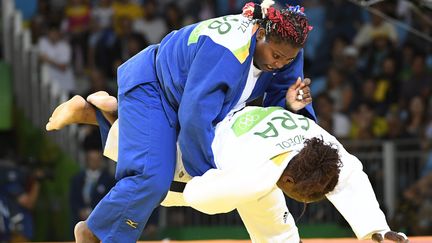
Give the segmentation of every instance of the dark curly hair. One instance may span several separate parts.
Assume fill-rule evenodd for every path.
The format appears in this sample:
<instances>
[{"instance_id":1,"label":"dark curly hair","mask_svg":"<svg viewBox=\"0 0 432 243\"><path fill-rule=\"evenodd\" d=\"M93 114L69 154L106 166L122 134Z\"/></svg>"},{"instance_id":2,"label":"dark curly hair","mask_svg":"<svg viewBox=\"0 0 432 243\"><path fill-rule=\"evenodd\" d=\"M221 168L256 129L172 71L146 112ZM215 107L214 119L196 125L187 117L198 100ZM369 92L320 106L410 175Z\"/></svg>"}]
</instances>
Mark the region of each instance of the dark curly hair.
<instances>
[{"instance_id":1,"label":"dark curly hair","mask_svg":"<svg viewBox=\"0 0 432 243\"><path fill-rule=\"evenodd\" d=\"M318 201L324 198L325 194L333 190L337 184L342 163L339 156L338 151L332 144L325 144L321 138L313 137L315 138L308 139L304 141L305 146L289 163L285 170L289 170L291 175L292 175L296 185L296 190L302 195L312 201Z\"/></svg>"},{"instance_id":2,"label":"dark curly hair","mask_svg":"<svg viewBox=\"0 0 432 243\"><path fill-rule=\"evenodd\" d=\"M278 43L282 42L286 42L290 44L294 47L302 48L304 45L309 32L313 28L309 24L308 20L305 14L303 13L304 9L298 6L289 6L286 8L280 10L273 7L261 7L261 5L250 2L245 5L243 9L243 15L248 18L257 22L265 31L267 38Z\"/></svg>"}]
</instances>

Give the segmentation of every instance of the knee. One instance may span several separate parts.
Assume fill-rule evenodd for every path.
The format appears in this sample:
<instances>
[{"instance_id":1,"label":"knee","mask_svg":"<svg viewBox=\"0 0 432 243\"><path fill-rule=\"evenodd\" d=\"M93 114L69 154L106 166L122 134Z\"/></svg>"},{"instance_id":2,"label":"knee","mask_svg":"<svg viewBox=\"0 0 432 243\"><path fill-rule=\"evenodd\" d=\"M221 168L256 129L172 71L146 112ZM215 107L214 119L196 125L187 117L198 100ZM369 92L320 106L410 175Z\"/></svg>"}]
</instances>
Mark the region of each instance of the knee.
<instances>
[{"instance_id":1,"label":"knee","mask_svg":"<svg viewBox=\"0 0 432 243\"><path fill-rule=\"evenodd\" d=\"M164 197L168 191L169 191L172 180L170 177L159 175L160 176L155 176L152 178L153 180L151 183L152 187L151 185L153 195L157 197Z\"/></svg>"},{"instance_id":2,"label":"knee","mask_svg":"<svg viewBox=\"0 0 432 243\"><path fill-rule=\"evenodd\" d=\"M93 242L98 242L97 238L96 237L88 227L86 222L84 221L79 221L75 226L74 230L74 234L76 239L87 239L95 241Z\"/></svg>"}]
</instances>

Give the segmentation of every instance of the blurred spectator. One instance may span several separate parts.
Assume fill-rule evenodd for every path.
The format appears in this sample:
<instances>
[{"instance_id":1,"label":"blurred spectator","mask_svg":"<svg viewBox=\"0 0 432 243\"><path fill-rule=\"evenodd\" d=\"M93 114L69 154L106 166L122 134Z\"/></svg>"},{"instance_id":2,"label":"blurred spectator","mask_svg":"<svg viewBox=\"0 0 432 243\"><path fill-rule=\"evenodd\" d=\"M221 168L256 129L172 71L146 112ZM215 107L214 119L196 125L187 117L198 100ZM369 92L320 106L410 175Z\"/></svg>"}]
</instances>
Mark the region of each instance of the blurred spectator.
<instances>
[{"instance_id":1,"label":"blurred spectator","mask_svg":"<svg viewBox=\"0 0 432 243\"><path fill-rule=\"evenodd\" d=\"M380 138L384 136L388 131L388 127L386 122L383 118L376 116L374 111L370 105L366 103L361 103L352 115L352 125L350 133L350 138L363 140L368 139Z\"/></svg>"},{"instance_id":2,"label":"blurred spectator","mask_svg":"<svg viewBox=\"0 0 432 243\"><path fill-rule=\"evenodd\" d=\"M432 105L431 103L429 106L429 117L425 130L425 142L424 140L425 145L424 146L427 154L426 155L426 160L422 173L423 176L427 174L432 173L432 109L431 105Z\"/></svg>"},{"instance_id":3,"label":"blurred spectator","mask_svg":"<svg viewBox=\"0 0 432 243\"><path fill-rule=\"evenodd\" d=\"M360 92L356 93L355 96L354 103L352 107L355 109L356 108L361 104L365 103L371 105L375 109L382 110L379 108L379 104L376 103L375 97L376 87L376 83L374 79L370 78L368 78L363 81Z\"/></svg>"},{"instance_id":4,"label":"blurred spectator","mask_svg":"<svg viewBox=\"0 0 432 243\"><path fill-rule=\"evenodd\" d=\"M358 32L354 38L353 44L359 48L361 48L371 43L372 43L373 39L382 36L386 36L395 46L397 43L397 33L395 27L391 23L387 22L381 17L376 15L372 15L372 19L371 22L367 22L363 24Z\"/></svg>"},{"instance_id":5,"label":"blurred spectator","mask_svg":"<svg viewBox=\"0 0 432 243\"><path fill-rule=\"evenodd\" d=\"M403 22L409 26L413 25L412 24L412 20L413 18L411 9L411 5L410 1L406 0L398 0L397 3L396 11L397 19L398 19ZM408 33L406 29L399 26L396 26L397 30L399 39L399 43L404 43L406 39Z\"/></svg>"},{"instance_id":6,"label":"blurred spectator","mask_svg":"<svg viewBox=\"0 0 432 243\"><path fill-rule=\"evenodd\" d=\"M45 34L45 32L48 27L48 23L60 22L54 20L51 11L51 7L48 1L49 0L39 0L37 6L37 11L36 13L31 20L30 24L30 28L32 36L32 40L33 42L38 41L43 34Z\"/></svg>"},{"instance_id":7,"label":"blurred spectator","mask_svg":"<svg viewBox=\"0 0 432 243\"><path fill-rule=\"evenodd\" d=\"M129 17L125 17L120 19L121 28L122 30L121 34L117 35L113 45L112 53L113 61L113 66L111 66L115 72L118 66L131 57L136 54L143 49L148 46L147 40L139 33L133 31L132 24L132 19L128 18Z\"/></svg>"},{"instance_id":8,"label":"blurred spectator","mask_svg":"<svg viewBox=\"0 0 432 243\"><path fill-rule=\"evenodd\" d=\"M411 97L418 96L422 97L425 101L431 95L432 89L432 77L430 73L426 68L425 58L425 54L415 54L410 69L406 74L406 75L401 81L400 93L401 97L404 101L408 101Z\"/></svg>"},{"instance_id":9,"label":"blurred spectator","mask_svg":"<svg viewBox=\"0 0 432 243\"><path fill-rule=\"evenodd\" d=\"M38 169L30 170L30 168L17 166L16 158L12 157L7 158L0 158L0 223L6 223L4 224L0 224L0 241L5 242L24 242L32 240L34 233L32 210L35 206L39 195L40 188L40 184L38 180L38 175L42 175L42 172Z\"/></svg>"},{"instance_id":10,"label":"blurred spectator","mask_svg":"<svg viewBox=\"0 0 432 243\"><path fill-rule=\"evenodd\" d=\"M107 61L110 60L109 55L109 50L113 43L115 39L115 34L112 29L113 11L111 0L100 0L98 4L93 7L92 12L92 16L90 24L90 31L88 39L88 68L98 68L104 71L106 75L111 76L111 67Z\"/></svg>"},{"instance_id":11,"label":"blurred spectator","mask_svg":"<svg viewBox=\"0 0 432 243\"><path fill-rule=\"evenodd\" d=\"M343 68L345 59L343 52L348 44L347 40L341 37L336 37L332 42L330 47L319 46L320 52L316 53L318 54L316 58L310 65L306 72L313 77L313 82L311 84L311 89L314 96L320 93L325 89L328 84L327 78L329 73L329 70L333 68L339 69ZM322 42L321 45L325 45Z\"/></svg>"},{"instance_id":12,"label":"blurred spectator","mask_svg":"<svg viewBox=\"0 0 432 243\"><path fill-rule=\"evenodd\" d=\"M97 4L92 8L91 13L91 17L99 29L103 30L111 28L111 27L113 23L113 15L114 11L112 5L112 1L110 0L99 0Z\"/></svg>"},{"instance_id":13,"label":"blurred spectator","mask_svg":"<svg viewBox=\"0 0 432 243\"><path fill-rule=\"evenodd\" d=\"M352 84L353 90L354 92L358 92L361 90L362 82L362 76L358 68L358 64L359 52L357 48L351 45L345 47L342 51L342 57L341 70L344 74L347 80Z\"/></svg>"},{"instance_id":14,"label":"blurred spectator","mask_svg":"<svg viewBox=\"0 0 432 243\"><path fill-rule=\"evenodd\" d=\"M133 30L138 33L145 37L146 40L148 40L149 44L154 44L159 43L167 32L167 28L164 19L158 15L158 2L155 0L147 0L142 6L144 17L138 19L133 22Z\"/></svg>"},{"instance_id":15,"label":"blurred spectator","mask_svg":"<svg viewBox=\"0 0 432 243\"><path fill-rule=\"evenodd\" d=\"M99 31L95 30L92 34L89 40L90 44L89 52L91 55L90 61L94 63L90 68L96 68L102 71L106 77L111 79L116 77L117 67L125 60L134 55L146 47L148 44L144 37L140 34L132 30L132 20L126 17L121 19L122 28L123 30L120 35L116 35L111 29L106 29Z\"/></svg>"},{"instance_id":16,"label":"blurred spectator","mask_svg":"<svg viewBox=\"0 0 432 243\"><path fill-rule=\"evenodd\" d=\"M65 9L65 28L68 33L71 34L72 39L75 38L75 35L81 35L86 32L89 25L90 18L91 16L90 12L90 8L85 0L69 0L67 5Z\"/></svg>"},{"instance_id":17,"label":"blurred spectator","mask_svg":"<svg viewBox=\"0 0 432 243\"><path fill-rule=\"evenodd\" d=\"M320 37L316 36L315 37L320 39L308 39L306 46L306 50L307 58L310 58L307 48L311 44L315 42L315 48L320 51L315 52L312 60L306 60L311 62L311 67L306 66L312 75L323 75L329 67L328 63L333 63L333 65L338 65L339 59L337 56L342 54L342 49L347 45L351 44L351 41L361 23L361 8L348 1L341 0L329 1L313 0L311 5L318 4L317 11L314 7L311 13L315 13L312 16L313 19L322 15L323 20L318 23L316 22L317 33L314 35L315 28L310 34L311 38L315 35L321 35ZM324 5L324 14L322 11L320 5ZM307 8L306 11L310 11Z\"/></svg>"},{"instance_id":18,"label":"blurred spectator","mask_svg":"<svg viewBox=\"0 0 432 243\"><path fill-rule=\"evenodd\" d=\"M67 4L67 0L48 0L50 5L52 8L53 12L60 11L62 11L64 9Z\"/></svg>"},{"instance_id":19,"label":"blurred spectator","mask_svg":"<svg viewBox=\"0 0 432 243\"><path fill-rule=\"evenodd\" d=\"M385 137L383 138L390 140L397 140L410 138L410 136L406 131L400 110L395 106L391 107L393 108L390 108L386 115L386 121L389 128L387 133Z\"/></svg>"},{"instance_id":20,"label":"blurred spectator","mask_svg":"<svg viewBox=\"0 0 432 243\"><path fill-rule=\"evenodd\" d=\"M123 24L124 23L122 23L124 19L129 19L132 21L136 20L143 17L143 12L141 6L129 0L114 0L114 2L112 6L114 12L113 19L114 30L117 35L123 34L123 28L122 30Z\"/></svg>"},{"instance_id":21,"label":"blurred spectator","mask_svg":"<svg viewBox=\"0 0 432 243\"><path fill-rule=\"evenodd\" d=\"M350 119L345 115L339 112L334 111L334 103L331 97L325 93L315 98L314 101L316 112L318 119L318 124L331 134L339 138L348 138L351 127Z\"/></svg>"},{"instance_id":22,"label":"blurred spectator","mask_svg":"<svg viewBox=\"0 0 432 243\"><path fill-rule=\"evenodd\" d=\"M88 29L90 22L90 6L86 2L86 0L69 0L67 5L65 9L65 27L69 36L72 47L73 60L74 62L75 72L81 73L83 70L87 60L87 45Z\"/></svg>"},{"instance_id":23,"label":"blurred spectator","mask_svg":"<svg viewBox=\"0 0 432 243\"><path fill-rule=\"evenodd\" d=\"M392 56L387 56L383 61L381 65L383 67L381 68L382 72L377 76L377 82L375 94L375 101L383 104L386 110L391 104L398 103L398 96L399 92L400 80L398 74L398 64L396 58ZM384 113L380 113L381 116Z\"/></svg>"},{"instance_id":24,"label":"blurred spectator","mask_svg":"<svg viewBox=\"0 0 432 243\"><path fill-rule=\"evenodd\" d=\"M200 8L198 12L198 20L204 20L213 18L216 16L215 12L216 4L214 0L206 0L202 1L199 1L200 4Z\"/></svg>"},{"instance_id":25,"label":"blurred spectator","mask_svg":"<svg viewBox=\"0 0 432 243\"><path fill-rule=\"evenodd\" d=\"M427 235L432 234L432 173L429 173L421 178L414 184L404 191L403 195L404 199L400 207L402 209L400 213L396 215L395 220L397 224L401 225L405 225L408 229L408 234L419 235Z\"/></svg>"},{"instance_id":26,"label":"blurred spectator","mask_svg":"<svg viewBox=\"0 0 432 243\"><path fill-rule=\"evenodd\" d=\"M372 38L372 42L366 46L362 49L364 54L362 57L365 65L361 67L363 71L368 73L371 76L376 77L382 73L382 63L384 59L392 56L396 56L395 51L394 45L391 40L389 35L384 32L377 32L379 31L373 33Z\"/></svg>"},{"instance_id":27,"label":"blurred spectator","mask_svg":"<svg viewBox=\"0 0 432 243\"><path fill-rule=\"evenodd\" d=\"M383 60L382 64L382 72L378 76L374 78L372 77L368 78L360 85L361 89L355 93L354 104L352 107L356 107L358 105L362 103L367 103L373 106L375 111L377 115L381 116L385 116L389 108L392 104L396 104L398 100L398 93L399 79L397 71L396 60L392 57L388 57Z\"/></svg>"},{"instance_id":28,"label":"blurred spectator","mask_svg":"<svg viewBox=\"0 0 432 243\"><path fill-rule=\"evenodd\" d=\"M324 37L325 29L324 30L325 25L324 25L326 18L326 10L322 0L313 0L309 1L305 1L304 4L305 12L308 17L309 24L313 26L313 31L308 33L308 40L305 44L304 51L305 59L309 62L314 60L319 50L318 48Z\"/></svg>"},{"instance_id":29,"label":"blurred spectator","mask_svg":"<svg viewBox=\"0 0 432 243\"><path fill-rule=\"evenodd\" d=\"M168 33L174 30L177 30L181 28L185 25L184 20L183 11L181 10L176 2L172 2L166 5L164 14L165 16L166 25L168 29Z\"/></svg>"},{"instance_id":30,"label":"blurred spectator","mask_svg":"<svg viewBox=\"0 0 432 243\"><path fill-rule=\"evenodd\" d=\"M93 69L90 71L89 80L89 85L88 89L84 91L82 96L86 98L87 97L91 94L96 92L99 91L104 91L108 92L111 96L113 96L117 97L117 92L112 89L108 84L108 81L105 75L101 70L97 69Z\"/></svg>"},{"instance_id":31,"label":"blurred spectator","mask_svg":"<svg viewBox=\"0 0 432 243\"><path fill-rule=\"evenodd\" d=\"M353 89L351 83L346 80L344 74L337 68L333 66L328 71L326 83L326 91L331 98L334 102L334 108L336 112L348 113L353 100Z\"/></svg>"},{"instance_id":32,"label":"blurred spectator","mask_svg":"<svg viewBox=\"0 0 432 243\"><path fill-rule=\"evenodd\" d=\"M70 193L70 200L72 219L72 225L75 225L79 221L86 220L97 203L105 196L115 183L113 176L105 169L103 156L99 143L99 148L91 147L87 148L86 155L85 168L72 178Z\"/></svg>"},{"instance_id":33,"label":"blurred spectator","mask_svg":"<svg viewBox=\"0 0 432 243\"><path fill-rule=\"evenodd\" d=\"M48 30L48 34L40 38L38 42L38 48L40 60L42 61L42 72L48 76L50 82L54 85L56 90L58 91L62 90L70 94L75 92L75 81L73 73L71 64L72 58L71 47L68 42L63 39L57 24L52 24Z\"/></svg>"},{"instance_id":34,"label":"blurred spectator","mask_svg":"<svg viewBox=\"0 0 432 243\"><path fill-rule=\"evenodd\" d=\"M357 32L360 27L361 23L361 9L349 1L341 0L334 0L332 1L325 1L326 5L326 27L327 33L331 39L337 36L342 36L348 40L351 41L354 36Z\"/></svg>"},{"instance_id":35,"label":"blurred spectator","mask_svg":"<svg viewBox=\"0 0 432 243\"><path fill-rule=\"evenodd\" d=\"M419 138L423 138L423 134L425 134L425 129L427 118L425 104L424 100L419 96L415 96L410 100L409 104L408 115L406 123L406 128L408 133L413 137Z\"/></svg>"},{"instance_id":36,"label":"blurred spectator","mask_svg":"<svg viewBox=\"0 0 432 243\"><path fill-rule=\"evenodd\" d=\"M216 4L217 8L216 15L218 16L230 14L235 14L239 13L246 2L250 2L247 0L216 0Z\"/></svg>"},{"instance_id":37,"label":"blurred spectator","mask_svg":"<svg viewBox=\"0 0 432 243\"><path fill-rule=\"evenodd\" d=\"M214 0L203 0L205 1L197 0L192 0L194 1L190 2L185 10L185 14L190 16L193 20L193 22L196 22L209 19L216 17L216 1Z\"/></svg>"},{"instance_id":38,"label":"blurred spectator","mask_svg":"<svg viewBox=\"0 0 432 243\"><path fill-rule=\"evenodd\" d=\"M339 36L334 39L334 40L331 47L331 60L330 64L340 69L343 65L345 56L344 50L349 46L349 41L345 38L341 36ZM329 68L328 66L327 69Z\"/></svg>"},{"instance_id":39,"label":"blurred spectator","mask_svg":"<svg viewBox=\"0 0 432 243\"><path fill-rule=\"evenodd\" d=\"M343 66L344 57L343 54L343 50L349 45L349 41L345 38L341 36L333 37L331 42L325 41L321 42L319 46L317 47L320 51L316 54L316 58L312 62L308 68L308 73L314 76L321 76L326 74L328 70L331 66L335 66L339 68Z\"/></svg>"},{"instance_id":40,"label":"blurred spectator","mask_svg":"<svg viewBox=\"0 0 432 243\"><path fill-rule=\"evenodd\" d=\"M404 44L399 51L401 55L400 66L399 74L402 80L407 79L409 76L411 72L411 66L413 62L414 56L416 52L416 51L413 45L409 44Z\"/></svg>"}]
</instances>

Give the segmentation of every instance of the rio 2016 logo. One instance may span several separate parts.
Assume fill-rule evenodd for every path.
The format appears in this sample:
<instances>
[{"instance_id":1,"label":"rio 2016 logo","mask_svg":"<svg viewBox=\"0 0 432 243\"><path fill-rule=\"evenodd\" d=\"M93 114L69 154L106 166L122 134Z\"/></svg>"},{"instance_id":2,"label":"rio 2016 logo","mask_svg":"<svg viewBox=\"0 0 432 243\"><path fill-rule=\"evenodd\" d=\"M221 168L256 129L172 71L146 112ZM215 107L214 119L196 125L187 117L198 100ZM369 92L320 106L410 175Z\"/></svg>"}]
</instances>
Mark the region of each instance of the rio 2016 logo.
<instances>
[{"instance_id":1,"label":"rio 2016 logo","mask_svg":"<svg viewBox=\"0 0 432 243\"><path fill-rule=\"evenodd\" d=\"M246 114L246 116L242 117L238 120L238 127L243 130L247 129L248 128L254 124L260 118L259 115L255 114Z\"/></svg>"}]
</instances>

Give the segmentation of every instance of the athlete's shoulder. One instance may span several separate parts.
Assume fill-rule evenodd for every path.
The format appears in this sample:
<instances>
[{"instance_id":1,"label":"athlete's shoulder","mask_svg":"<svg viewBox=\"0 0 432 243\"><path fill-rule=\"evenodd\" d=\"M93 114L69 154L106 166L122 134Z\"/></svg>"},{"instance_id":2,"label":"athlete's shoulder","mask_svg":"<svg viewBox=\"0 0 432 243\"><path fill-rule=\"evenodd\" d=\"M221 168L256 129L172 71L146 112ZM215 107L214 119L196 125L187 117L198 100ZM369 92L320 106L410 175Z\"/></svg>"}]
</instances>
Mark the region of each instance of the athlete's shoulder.
<instances>
[{"instance_id":1,"label":"athlete's shoulder","mask_svg":"<svg viewBox=\"0 0 432 243\"><path fill-rule=\"evenodd\" d=\"M196 25L190 34L188 40L188 45L194 44L198 42L200 38L209 38L217 45L219 45L231 51L241 64L246 60L249 55L249 50L251 43L253 22L241 15L228 15L203 21Z\"/></svg>"},{"instance_id":2,"label":"athlete's shoulder","mask_svg":"<svg viewBox=\"0 0 432 243\"><path fill-rule=\"evenodd\" d=\"M284 131L298 131L304 133L320 133L323 129L317 125L314 121L302 115L291 112L280 107L258 107L248 106L234 115L230 122L232 123L231 129L238 138L244 134L251 134L252 129L260 128L264 132L254 132L253 135L258 135L264 138L272 137L278 137L274 135Z\"/></svg>"}]
</instances>

